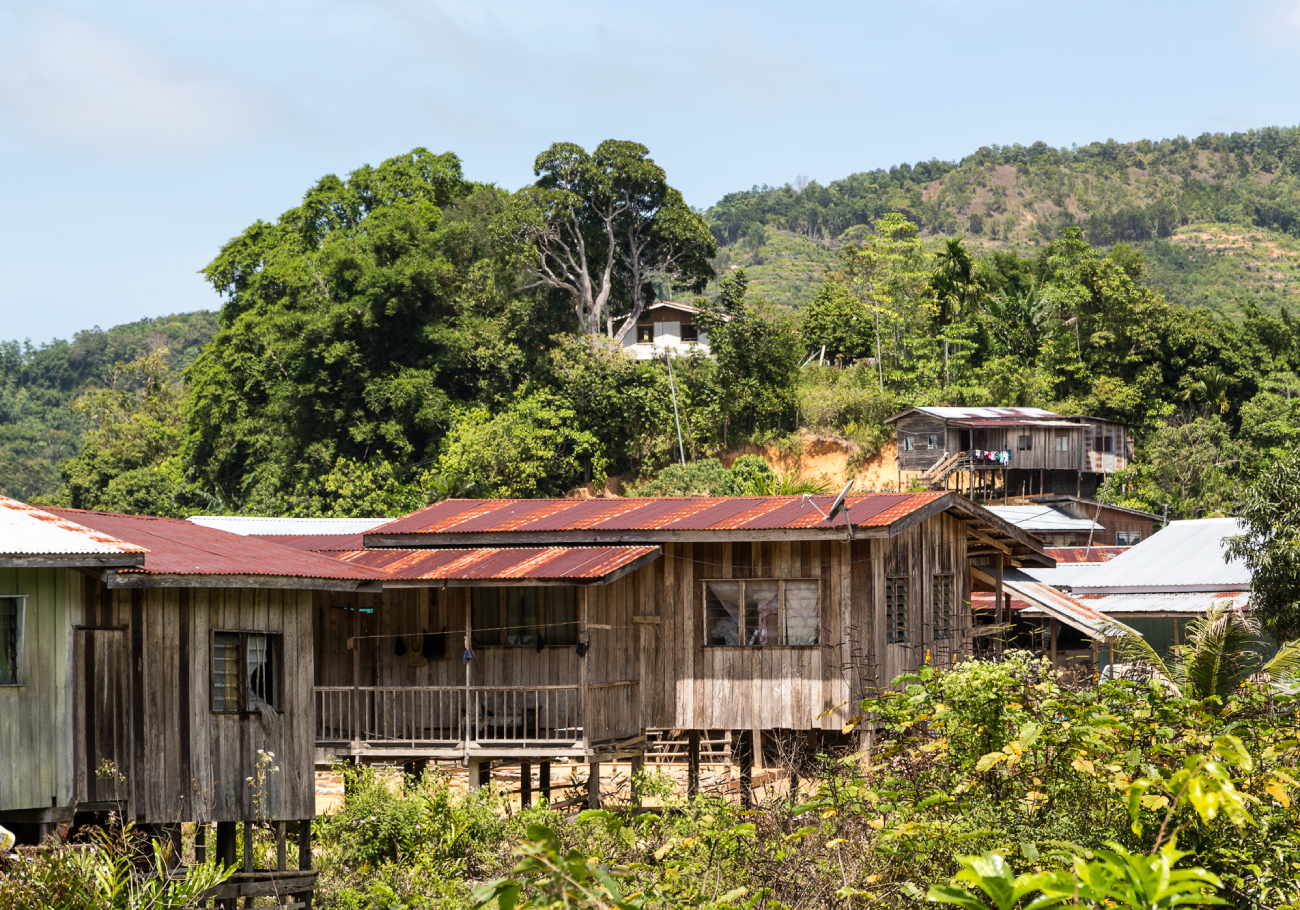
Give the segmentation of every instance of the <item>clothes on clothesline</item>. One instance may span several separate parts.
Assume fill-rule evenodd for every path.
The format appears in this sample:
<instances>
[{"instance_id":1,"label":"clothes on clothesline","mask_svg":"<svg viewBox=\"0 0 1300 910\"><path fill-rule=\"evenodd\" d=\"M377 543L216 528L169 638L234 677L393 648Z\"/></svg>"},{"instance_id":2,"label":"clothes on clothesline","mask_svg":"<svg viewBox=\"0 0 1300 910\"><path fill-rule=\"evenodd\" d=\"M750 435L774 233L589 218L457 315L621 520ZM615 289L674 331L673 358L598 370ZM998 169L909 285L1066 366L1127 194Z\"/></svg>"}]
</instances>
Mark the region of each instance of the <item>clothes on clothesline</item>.
<instances>
[{"instance_id":1,"label":"clothes on clothesline","mask_svg":"<svg viewBox=\"0 0 1300 910\"><path fill-rule=\"evenodd\" d=\"M1005 465L1009 463L1011 455L1010 451L1005 451L973 450L971 454L974 461L985 461Z\"/></svg>"}]
</instances>

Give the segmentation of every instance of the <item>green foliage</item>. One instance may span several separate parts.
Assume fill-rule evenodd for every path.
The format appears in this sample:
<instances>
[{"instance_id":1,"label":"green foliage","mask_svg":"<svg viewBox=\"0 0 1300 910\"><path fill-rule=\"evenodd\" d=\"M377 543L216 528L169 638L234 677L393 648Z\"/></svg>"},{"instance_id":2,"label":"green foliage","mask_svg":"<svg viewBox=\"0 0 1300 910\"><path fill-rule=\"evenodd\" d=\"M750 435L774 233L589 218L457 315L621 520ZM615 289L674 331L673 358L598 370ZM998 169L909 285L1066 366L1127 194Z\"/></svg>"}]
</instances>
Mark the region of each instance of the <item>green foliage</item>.
<instances>
[{"instance_id":1,"label":"green foliage","mask_svg":"<svg viewBox=\"0 0 1300 910\"><path fill-rule=\"evenodd\" d=\"M440 472L475 486L491 497L530 497L561 494L587 474L592 482L604 484L606 461L600 442L593 434L576 428L576 413L551 392L538 391L494 415L486 407L473 407L458 414L447 436L439 463Z\"/></svg>"},{"instance_id":2,"label":"green foliage","mask_svg":"<svg viewBox=\"0 0 1300 910\"><path fill-rule=\"evenodd\" d=\"M1158 514L1168 505L1170 517L1179 519L1208 517L1230 509L1236 497L1233 467L1240 455L1230 436L1229 428L1216 414L1186 422L1163 425L1148 435L1138 451L1138 463L1109 476L1099 495L1101 500L1121 503Z\"/></svg>"},{"instance_id":3,"label":"green foliage","mask_svg":"<svg viewBox=\"0 0 1300 910\"><path fill-rule=\"evenodd\" d=\"M821 348L825 347L825 355L833 362L838 354L850 361L869 354L874 348L874 338L872 314L859 298L850 292L840 280L831 278L823 282L803 315L800 331L803 343L810 356L822 357Z\"/></svg>"},{"instance_id":4,"label":"green foliage","mask_svg":"<svg viewBox=\"0 0 1300 910\"><path fill-rule=\"evenodd\" d=\"M1263 471L1248 489L1240 504L1238 515L1244 526L1244 533L1230 540L1229 556L1242 559L1251 573L1252 585L1250 608L1264 628L1280 640L1300 638L1300 454L1293 450L1289 455Z\"/></svg>"}]
</instances>

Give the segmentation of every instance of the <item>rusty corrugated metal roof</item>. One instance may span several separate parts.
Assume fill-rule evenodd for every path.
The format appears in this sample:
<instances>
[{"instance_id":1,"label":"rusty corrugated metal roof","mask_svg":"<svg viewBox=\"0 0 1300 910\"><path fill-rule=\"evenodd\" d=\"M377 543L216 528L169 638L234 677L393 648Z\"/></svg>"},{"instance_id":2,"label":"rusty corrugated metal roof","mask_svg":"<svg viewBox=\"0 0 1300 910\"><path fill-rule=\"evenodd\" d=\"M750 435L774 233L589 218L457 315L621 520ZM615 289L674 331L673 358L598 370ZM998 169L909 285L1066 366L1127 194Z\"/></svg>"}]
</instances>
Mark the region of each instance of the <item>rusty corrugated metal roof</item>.
<instances>
[{"instance_id":1,"label":"rusty corrugated metal roof","mask_svg":"<svg viewBox=\"0 0 1300 910\"><path fill-rule=\"evenodd\" d=\"M1138 635L1135 631L1094 608L1018 570L1010 569L1004 573L1003 584L1005 589L1027 601L1043 612L1062 621L1084 634L1097 639L1106 640L1126 634Z\"/></svg>"},{"instance_id":2,"label":"rusty corrugated metal roof","mask_svg":"<svg viewBox=\"0 0 1300 910\"><path fill-rule=\"evenodd\" d=\"M1076 546L1074 547L1047 547L1044 551L1047 555L1051 556L1060 564L1098 564L1108 562L1126 551L1129 547L1111 546L1100 546L1088 547Z\"/></svg>"},{"instance_id":3,"label":"rusty corrugated metal roof","mask_svg":"<svg viewBox=\"0 0 1300 910\"><path fill-rule=\"evenodd\" d=\"M835 499L833 495L807 497L676 497L603 500L540 499L532 500L446 500L374 529L365 537L416 534L531 532L592 530L599 531L663 531L817 529L845 528L847 517L842 513L829 522L823 516ZM940 491L914 493L872 494L846 497L850 519L855 527L883 527L949 494Z\"/></svg>"},{"instance_id":4,"label":"rusty corrugated metal roof","mask_svg":"<svg viewBox=\"0 0 1300 910\"><path fill-rule=\"evenodd\" d=\"M251 539L264 541L299 550L328 553L338 551L360 550L364 548L363 533L348 533L346 534L253 534L243 535Z\"/></svg>"},{"instance_id":5,"label":"rusty corrugated metal roof","mask_svg":"<svg viewBox=\"0 0 1300 910\"><path fill-rule=\"evenodd\" d=\"M653 560L661 554L661 548L656 546L537 547L418 550L392 549L358 550L334 554L335 558L350 564L383 571L389 581L487 582L492 581L567 581L573 583L598 583L610 580L621 570Z\"/></svg>"},{"instance_id":6,"label":"rusty corrugated metal roof","mask_svg":"<svg viewBox=\"0 0 1300 910\"><path fill-rule=\"evenodd\" d=\"M99 532L147 546L144 564L140 567L119 570L125 574L176 575L235 575L316 578L363 582L384 579L382 571L353 566L319 554L301 551L176 519L67 509L50 509L51 513Z\"/></svg>"},{"instance_id":7,"label":"rusty corrugated metal roof","mask_svg":"<svg viewBox=\"0 0 1300 910\"><path fill-rule=\"evenodd\" d=\"M138 563L147 549L133 542L129 542L56 513L56 510L43 510L0 495L0 556L13 557L55 556L60 557L86 556L100 558L124 557L124 564Z\"/></svg>"}]
</instances>

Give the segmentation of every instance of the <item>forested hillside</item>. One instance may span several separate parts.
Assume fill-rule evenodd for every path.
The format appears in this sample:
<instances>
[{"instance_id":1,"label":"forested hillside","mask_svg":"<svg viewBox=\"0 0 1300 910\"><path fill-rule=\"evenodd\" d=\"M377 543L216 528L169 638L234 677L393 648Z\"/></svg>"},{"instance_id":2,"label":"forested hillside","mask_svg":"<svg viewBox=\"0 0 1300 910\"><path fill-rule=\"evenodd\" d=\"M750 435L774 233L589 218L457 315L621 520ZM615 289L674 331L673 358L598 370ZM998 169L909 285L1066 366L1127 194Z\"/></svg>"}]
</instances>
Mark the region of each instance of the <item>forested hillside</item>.
<instances>
[{"instance_id":1,"label":"forested hillside","mask_svg":"<svg viewBox=\"0 0 1300 910\"><path fill-rule=\"evenodd\" d=\"M885 212L901 212L927 237L964 235L975 250L1025 249L1049 243L1066 226L1080 226L1089 242L1104 248L1125 241L1144 250L1152 280L1176 303L1205 305L1238 317L1245 297L1274 312L1300 292L1300 128L1270 128L1240 133L1125 143L1113 141L1057 150L1044 144L984 147L957 163L934 160L855 174L823 186L814 181L730 193L705 214L720 245L722 264L745 264L757 286L779 303L798 307L811 298L811 286L790 279L823 263L844 243L854 240Z\"/></svg>"},{"instance_id":2,"label":"forested hillside","mask_svg":"<svg viewBox=\"0 0 1300 910\"><path fill-rule=\"evenodd\" d=\"M25 500L53 493L60 486L60 464L80 451L83 434L94 420L77 402L88 389L110 387L128 382L116 365L132 362L147 352L166 349L165 361L172 371L179 372L191 363L216 331L216 313L203 311L145 319L105 330L96 327L78 332L71 341L60 340L38 347L13 341L0 342L0 493Z\"/></svg>"},{"instance_id":3,"label":"forested hillside","mask_svg":"<svg viewBox=\"0 0 1300 910\"><path fill-rule=\"evenodd\" d=\"M1060 151L1039 147L984 150L958 165L934 163L817 184L734 194L706 213L690 209L642 145L609 140L592 152L559 142L536 158L537 183L514 193L464 180L457 155L420 149L309 186L299 206L250 226L222 247L203 271L223 303L220 312L152 319L36 349L9 343L0 362L0 489L11 495L85 507L179 515L202 511L305 515L395 514L447 495L560 495L616 477L624 488L658 493L809 489L817 479L725 470L713 459L740 446L769 443L793 452L806 432L839 438L866 460L889 435L883 418L911 404L1032 405L1123 420L1138 435L1139 465L1111 479L1104 496L1183 517L1233 510L1253 479L1300 447L1300 325L1285 305L1291 274L1296 130L1263 132ZM619 347L647 305L664 295L698 303L714 356L634 362Z\"/></svg>"}]
</instances>

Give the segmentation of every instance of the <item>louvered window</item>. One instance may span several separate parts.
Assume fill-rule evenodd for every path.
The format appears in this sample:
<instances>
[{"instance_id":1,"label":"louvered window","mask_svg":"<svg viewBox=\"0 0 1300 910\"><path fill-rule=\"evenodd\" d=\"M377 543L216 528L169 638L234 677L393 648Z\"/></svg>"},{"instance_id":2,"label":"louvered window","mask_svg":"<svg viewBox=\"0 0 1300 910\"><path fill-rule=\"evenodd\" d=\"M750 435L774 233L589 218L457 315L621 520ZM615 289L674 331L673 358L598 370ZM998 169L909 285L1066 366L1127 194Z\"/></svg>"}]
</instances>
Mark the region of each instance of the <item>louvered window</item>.
<instances>
[{"instance_id":1,"label":"louvered window","mask_svg":"<svg viewBox=\"0 0 1300 910\"><path fill-rule=\"evenodd\" d=\"M18 685L20 681L20 666L22 651L22 628L26 596L16 595L14 596L0 596L0 685Z\"/></svg>"},{"instance_id":2,"label":"louvered window","mask_svg":"<svg viewBox=\"0 0 1300 910\"><path fill-rule=\"evenodd\" d=\"M933 632L935 640L951 639L957 630L955 603L955 575L934 575L933 579L932 592Z\"/></svg>"},{"instance_id":3,"label":"louvered window","mask_svg":"<svg viewBox=\"0 0 1300 910\"><path fill-rule=\"evenodd\" d=\"M907 643L909 639L908 628L908 580L900 578L896 579L886 579L885 606L886 642L891 643Z\"/></svg>"},{"instance_id":4,"label":"louvered window","mask_svg":"<svg viewBox=\"0 0 1300 910\"><path fill-rule=\"evenodd\" d=\"M280 683L282 636L270 633L221 631L213 633L211 710L216 713L238 713L258 711L266 707L279 710L280 706Z\"/></svg>"}]
</instances>

